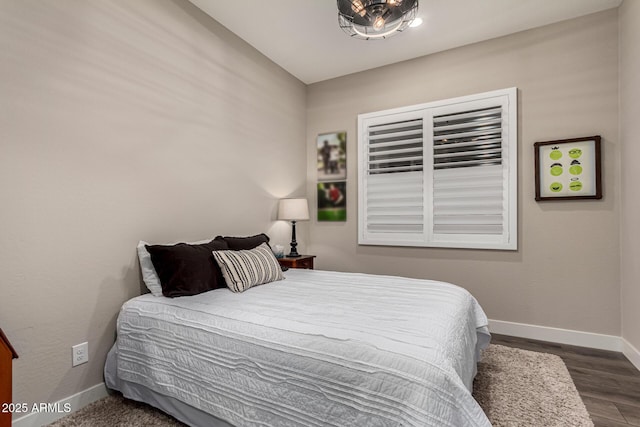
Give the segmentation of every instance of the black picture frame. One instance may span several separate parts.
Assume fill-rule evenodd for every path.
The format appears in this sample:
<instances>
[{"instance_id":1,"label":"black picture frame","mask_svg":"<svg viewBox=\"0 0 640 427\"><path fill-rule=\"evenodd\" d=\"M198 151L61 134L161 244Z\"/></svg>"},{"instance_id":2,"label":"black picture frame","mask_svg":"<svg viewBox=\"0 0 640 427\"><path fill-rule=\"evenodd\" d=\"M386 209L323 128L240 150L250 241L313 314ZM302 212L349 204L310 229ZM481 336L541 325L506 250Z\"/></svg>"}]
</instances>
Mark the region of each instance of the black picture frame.
<instances>
[{"instance_id":1,"label":"black picture frame","mask_svg":"<svg viewBox=\"0 0 640 427\"><path fill-rule=\"evenodd\" d=\"M585 137L537 142L534 145L535 173L535 201L541 201L599 199L603 197L602 185L601 148L601 139L599 135Z\"/></svg>"}]
</instances>

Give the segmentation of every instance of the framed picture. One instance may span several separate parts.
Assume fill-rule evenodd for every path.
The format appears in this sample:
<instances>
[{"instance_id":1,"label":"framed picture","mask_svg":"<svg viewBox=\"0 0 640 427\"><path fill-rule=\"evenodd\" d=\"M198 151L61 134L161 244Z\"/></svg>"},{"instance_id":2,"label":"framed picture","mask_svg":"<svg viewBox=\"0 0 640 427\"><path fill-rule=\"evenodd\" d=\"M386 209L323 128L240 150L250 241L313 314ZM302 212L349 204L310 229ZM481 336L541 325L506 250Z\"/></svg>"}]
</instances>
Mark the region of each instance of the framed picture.
<instances>
[{"instance_id":1,"label":"framed picture","mask_svg":"<svg viewBox=\"0 0 640 427\"><path fill-rule=\"evenodd\" d=\"M321 182L317 184L318 216L318 221L346 221L346 181L340 182Z\"/></svg>"},{"instance_id":2,"label":"framed picture","mask_svg":"<svg viewBox=\"0 0 640 427\"><path fill-rule=\"evenodd\" d=\"M535 201L579 199L602 199L601 170L601 136L591 136L589 137L540 142L534 143L535 157Z\"/></svg>"},{"instance_id":3,"label":"framed picture","mask_svg":"<svg viewBox=\"0 0 640 427\"><path fill-rule=\"evenodd\" d=\"M317 160L318 182L346 180L346 131L339 132L327 133L318 135L317 140Z\"/></svg>"}]
</instances>

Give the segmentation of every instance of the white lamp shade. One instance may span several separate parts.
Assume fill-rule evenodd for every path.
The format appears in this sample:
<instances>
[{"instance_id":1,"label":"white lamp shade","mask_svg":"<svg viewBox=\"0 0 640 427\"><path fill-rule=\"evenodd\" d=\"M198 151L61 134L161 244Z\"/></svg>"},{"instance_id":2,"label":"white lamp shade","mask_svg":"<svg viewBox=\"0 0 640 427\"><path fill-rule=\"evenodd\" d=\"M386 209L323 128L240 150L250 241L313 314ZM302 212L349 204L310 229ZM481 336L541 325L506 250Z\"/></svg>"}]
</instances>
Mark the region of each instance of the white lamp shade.
<instances>
[{"instance_id":1,"label":"white lamp shade","mask_svg":"<svg viewBox=\"0 0 640 427\"><path fill-rule=\"evenodd\" d=\"M289 199L282 199L279 201L278 214L278 220L304 221L309 219L309 211L307 199L303 198L293 198Z\"/></svg>"}]
</instances>

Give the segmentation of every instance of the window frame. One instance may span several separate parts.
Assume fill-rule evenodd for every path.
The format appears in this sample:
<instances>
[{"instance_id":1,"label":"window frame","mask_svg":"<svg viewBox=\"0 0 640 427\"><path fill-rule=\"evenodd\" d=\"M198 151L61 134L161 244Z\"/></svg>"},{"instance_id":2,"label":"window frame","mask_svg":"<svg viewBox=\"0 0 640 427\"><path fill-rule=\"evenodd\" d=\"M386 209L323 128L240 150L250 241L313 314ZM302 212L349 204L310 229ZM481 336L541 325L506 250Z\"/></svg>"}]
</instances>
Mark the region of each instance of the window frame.
<instances>
[{"instance_id":1,"label":"window frame","mask_svg":"<svg viewBox=\"0 0 640 427\"><path fill-rule=\"evenodd\" d=\"M517 225L518 216L517 177L518 124L517 109L517 87L504 89L368 113L358 115L358 245L366 245L457 248L501 250L517 250L518 246ZM480 234L473 236L469 234L445 234L435 234L433 228L433 117L447 111L462 111L470 106L495 105L497 100L502 107L502 119L503 179L503 234ZM366 228L367 200L368 127L374 122L394 121L392 116L402 117L421 115L423 122L423 232L412 235L401 236L397 233L379 234L367 232Z\"/></svg>"}]
</instances>

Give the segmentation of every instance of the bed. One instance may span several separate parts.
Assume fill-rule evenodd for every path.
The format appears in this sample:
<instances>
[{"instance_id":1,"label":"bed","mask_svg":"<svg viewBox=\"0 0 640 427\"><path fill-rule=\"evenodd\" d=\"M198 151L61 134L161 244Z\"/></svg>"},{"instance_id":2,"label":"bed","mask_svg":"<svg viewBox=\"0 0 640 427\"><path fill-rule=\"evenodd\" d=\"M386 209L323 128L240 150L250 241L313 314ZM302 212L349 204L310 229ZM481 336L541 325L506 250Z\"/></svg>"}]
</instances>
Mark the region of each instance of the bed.
<instances>
[{"instance_id":1,"label":"bed","mask_svg":"<svg viewBox=\"0 0 640 427\"><path fill-rule=\"evenodd\" d=\"M105 368L106 383L109 388L121 391L125 397L146 402L193 426L490 426L489 421L471 394L477 361L490 340L486 316L474 298L462 288L442 282L385 276L312 270L290 270L284 273L285 279L252 288L242 293L234 293L225 288L185 297L171 298L143 295L126 302L120 312L117 323L117 341L109 354Z\"/></svg>"}]
</instances>

